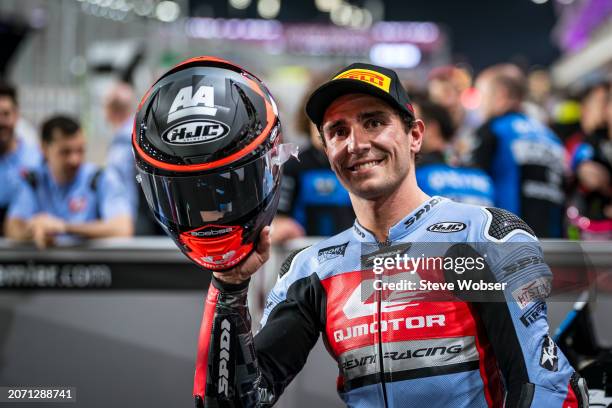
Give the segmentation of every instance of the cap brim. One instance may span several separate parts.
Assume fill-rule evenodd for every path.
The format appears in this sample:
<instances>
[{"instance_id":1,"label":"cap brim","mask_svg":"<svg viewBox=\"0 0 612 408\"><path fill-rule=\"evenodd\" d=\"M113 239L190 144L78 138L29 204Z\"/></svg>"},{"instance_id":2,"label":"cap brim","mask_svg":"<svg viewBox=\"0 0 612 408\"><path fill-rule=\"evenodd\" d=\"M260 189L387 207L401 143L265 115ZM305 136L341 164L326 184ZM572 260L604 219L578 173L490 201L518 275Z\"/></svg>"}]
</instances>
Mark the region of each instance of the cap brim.
<instances>
[{"instance_id":1,"label":"cap brim","mask_svg":"<svg viewBox=\"0 0 612 408\"><path fill-rule=\"evenodd\" d=\"M333 101L346 94L368 94L382 99L391 105L403 111L407 111L406 107L402 106L388 93L377 87L358 80L348 79L341 79L333 80L323 85L313 92L308 100L305 108L307 116L319 128L322 124L323 118L326 111Z\"/></svg>"}]
</instances>

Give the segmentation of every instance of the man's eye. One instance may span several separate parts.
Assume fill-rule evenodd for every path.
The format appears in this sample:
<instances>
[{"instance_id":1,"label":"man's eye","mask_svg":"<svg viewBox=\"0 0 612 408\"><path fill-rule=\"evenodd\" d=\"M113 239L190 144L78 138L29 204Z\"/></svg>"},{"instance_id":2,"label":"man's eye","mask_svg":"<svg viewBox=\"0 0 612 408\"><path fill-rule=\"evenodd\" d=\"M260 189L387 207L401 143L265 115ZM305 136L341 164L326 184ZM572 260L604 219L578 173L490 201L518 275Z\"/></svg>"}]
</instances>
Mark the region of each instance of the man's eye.
<instances>
[{"instance_id":1,"label":"man's eye","mask_svg":"<svg viewBox=\"0 0 612 408\"><path fill-rule=\"evenodd\" d=\"M365 128L368 129L376 128L382 125L383 124L382 121L381 121L377 119L368 119L365 124Z\"/></svg>"},{"instance_id":2,"label":"man's eye","mask_svg":"<svg viewBox=\"0 0 612 408\"><path fill-rule=\"evenodd\" d=\"M348 130L345 128L336 128L332 133L332 137L344 137L348 135Z\"/></svg>"}]
</instances>

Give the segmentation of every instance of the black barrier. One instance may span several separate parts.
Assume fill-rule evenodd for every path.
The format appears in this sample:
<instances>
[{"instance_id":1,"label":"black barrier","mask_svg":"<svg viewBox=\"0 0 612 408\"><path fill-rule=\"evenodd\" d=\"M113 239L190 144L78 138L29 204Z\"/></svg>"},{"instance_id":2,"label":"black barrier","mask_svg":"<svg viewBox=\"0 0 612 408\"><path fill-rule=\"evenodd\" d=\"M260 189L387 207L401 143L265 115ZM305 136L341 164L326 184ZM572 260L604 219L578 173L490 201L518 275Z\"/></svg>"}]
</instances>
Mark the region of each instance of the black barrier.
<instances>
[{"instance_id":1,"label":"black barrier","mask_svg":"<svg viewBox=\"0 0 612 408\"><path fill-rule=\"evenodd\" d=\"M18 244L5 240L0 240L0 290L129 290L207 290L212 275L202 270L184 257L171 241L165 238L147 238L131 240L111 240L93 241L79 246L55 248L40 251L29 245Z\"/></svg>"},{"instance_id":2,"label":"black barrier","mask_svg":"<svg viewBox=\"0 0 612 408\"><path fill-rule=\"evenodd\" d=\"M79 246L54 248L41 251L31 246L0 239L0 290L35 290L40 289L83 290L198 290L207 289L212 275L201 270L192 263L179 251L171 240L165 237L144 238L113 240L94 240ZM574 286L578 285L569 277L582 276L578 272L588 270L595 271L597 291L612 293L612 242L584 242L561 240L544 240L540 242L544 253L544 261L550 266L557 281L552 284ZM315 244L325 238L310 237L291 241L286 247L273 247L272 258L283 260L292 249ZM277 276L278 270L265 270L272 276ZM277 268L272 261L263 268Z\"/></svg>"}]
</instances>

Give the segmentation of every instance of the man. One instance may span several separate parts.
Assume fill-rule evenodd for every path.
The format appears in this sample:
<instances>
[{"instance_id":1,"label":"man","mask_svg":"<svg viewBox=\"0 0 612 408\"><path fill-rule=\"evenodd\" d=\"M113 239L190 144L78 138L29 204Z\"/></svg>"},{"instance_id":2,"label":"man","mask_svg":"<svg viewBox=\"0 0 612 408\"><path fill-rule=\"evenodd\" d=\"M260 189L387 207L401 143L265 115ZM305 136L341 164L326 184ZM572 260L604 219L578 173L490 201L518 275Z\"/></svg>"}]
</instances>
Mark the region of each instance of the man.
<instances>
[{"instance_id":1,"label":"man","mask_svg":"<svg viewBox=\"0 0 612 408\"><path fill-rule=\"evenodd\" d=\"M114 169L124 182L133 213L135 216L137 205L137 193L135 181L135 172L131 141L134 117L134 110L136 103L132 88L128 84L122 83L118 83L113 86L106 96L104 105L106 120L113 130L114 136L111 142L107 155L107 167Z\"/></svg>"},{"instance_id":2,"label":"man","mask_svg":"<svg viewBox=\"0 0 612 408\"><path fill-rule=\"evenodd\" d=\"M132 87L128 83L120 82L113 85L105 96L104 106L106 120L113 130L114 135L107 153L106 164L107 169L114 172L119 176L125 190L131 210L131 215L134 222L134 229L135 235L158 235L162 232L146 207L145 198L137 184L134 159L131 143L134 121L134 110L137 105Z\"/></svg>"},{"instance_id":3,"label":"man","mask_svg":"<svg viewBox=\"0 0 612 408\"><path fill-rule=\"evenodd\" d=\"M29 145L23 140L16 135L15 131L19 118L17 95L16 90L11 86L0 84L0 235L2 235L4 221L10 200L14 196L20 175L24 171L38 166L41 160L40 153L37 148Z\"/></svg>"},{"instance_id":4,"label":"man","mask_svg":"<svg viewBox=\"0 0 612 408\"><path fill-rule=\"evenodd\" d=\"M131 236L133 231L130 208L123 189L117 175L110 171L100 171L95 165L84 163L85 147L85 138L78 123L72 119L64 116L56 116L47 120L42 127L42 146L45 162L36 170L26 174L10 204L5 229L6 237L21 241L32 241L40 248L44 248L59 241L73 241L74 237L91 238L122 237Z\"/></svg>"},{"instance_id":5,"label":"man","mask_svg":"<svg viewBox=\"0 0 612 408\"><path fill-rule=\"evenodd\" d=\"M553 132L543 124L521 112L521 105L525 96L525 78L517 67L510 65L497 65L489 68L482 72L477 79L476 84L481 96L480 110L486 121L477 131L477 145L473 157L475 165L483 169L492 177L495 187L495 205L521 216L539 237L561 237L562 214L565 196L563 191L564 161L564 150L562 144Z\"/></svg>"},{"instance_id":6,"label":"man","mask_svg":"<svg viewBox=\"0 0 612 408\"><path fill-rule=\"evenodd\" d=\"M272 237L273 243L279 243L302 236L332 236L351 226L354 220L354 213L352 209L348 192L340 183L330 167L318 131L305 115L302 108L299 112L298 125L300 132L310 138L310 145L299 156L299 161L289 161L283 167L283 176L281 184L281 195L278 208L278 213L272 224ZM302 107L307 102L305 98Z\"/></svg>"},{"instance_id":7,"label":"man","mask_svg":"<svg viewBox=\"0 0 612 408\"><path fill-rule=\"evenodd\" d=\"M475 142L475 132L481 121L476 112L468 110L464 107L461 98L463 93L470 85L471 79L465 72L458 68L453 66L444 66L433 69L429 75L428 86L428 95L433 102L439 104L448 110L453 121L456 131L452 143L452 160L453 164L466 164L470 163L473 146Z\"/></svg>"},{"instance_id":8,"label":"man","mask_svg":"<svg viewBox=\"0 0 612 408\"><path fill-rule=\"evenodd\" d=\"M208 293L200 337L196 375L196 405L201 406L271 406L303 366L320 333L339 367L338 392L350 407L560 407L578 407L587 400L583 383L548 336L545 307L540 295L550 274L531 229L517 217L507 211L461 204L439 197L429 197L417 186L413 163L423 141L424 123L415 117L409 101L394 71L367 64L352 64L314 92L305 110L321 132L326 154L335 173L349 192L357 218L354 227L311 247L296 251L286 260L275 288L270 293L259 333L252 338L246 296L249 278L269 257L269 229L263 229L257 250L242 264L226 273L216 273ZM463 301L465 293L455 292L453 301L421 301L428 293L373 289L369 261L391 249L429 251L429 246L447 244L453 250L466 251L470 241L489 259L480 278L507 283L508 289L498 294L495 302ZM427 270L419 269L406 275L423 279ZM457 278L458 270L445 271L446 281ZM394 276L390 271L379 275L386 281ZM524 283L525 273L538 279ZM530 261L528 267L519 262L526 256ZM522 249L520 253L504 251L514 247Z\"/></svg>"},{"instance_id":9,"label":"man","mask_svg":"<svg viewBox=\"0 0 612 408\"><path fill-rule=\"evenodd\" d=\"M608 97L606 113L607 127L601 127L588 136L576 148L572 158L572 169L576 174L579 187L572 204L579 209L580 216L588 218L588 222L577 222L578 226L582 231L582 239L612 239L612 92ZM575 221L579 221L581 217L575 217Z\"/></svg>"},{"instance_id":10,"label":"man","mask_svg":"<svg viewBox=\"0 0 612 408\"><path fill-rule=\"evenodd\" d=\"M421 152L417 160L416 175L418 186L428 195L440 195L458 202L488 206L492 206L494 202L494 191L492 181L488 175L479 169L462 166L451 166L447 157L450 153L450 144L455 131L450 115L445 108L424 98L416 98L413 104L416 116L422 119L426 125Z\"/></svg>"}]
</instances>

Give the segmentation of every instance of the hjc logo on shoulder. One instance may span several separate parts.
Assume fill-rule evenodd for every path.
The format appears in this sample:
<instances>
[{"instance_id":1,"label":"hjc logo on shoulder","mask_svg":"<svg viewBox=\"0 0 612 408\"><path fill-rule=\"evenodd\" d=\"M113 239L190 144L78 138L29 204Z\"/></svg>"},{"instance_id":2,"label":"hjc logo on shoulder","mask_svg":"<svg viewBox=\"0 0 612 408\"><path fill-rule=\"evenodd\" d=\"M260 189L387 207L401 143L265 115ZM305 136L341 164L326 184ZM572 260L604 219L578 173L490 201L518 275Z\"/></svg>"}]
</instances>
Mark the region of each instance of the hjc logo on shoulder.
<instances>
[{"instance_id":1,"label":"hjc logo on shoulder","mask_svg":"<svg viewBox=\"0 0 612 408\"><path fill-rule=\"evenodd\" d=\"M427 230L431 232L444 233L450 233L462 231L466 228L466 224L459 222L441 222L428 226Z\"/></svg>"},{"instance_id":2,"label":"hjc logo on shoulder","mask_svg":"<svg viewBox=\"0 0 612 408\"><path fill-rule=\"evenodd\" d=\"M229 390L229 367L228 367L230 355L230 342L231 338L230 335L231 325L227 319L224 319L221 323L220 351L219 364L219 371L218 392L223 394L228 398Z\"/></svg>"}]
</instances>

